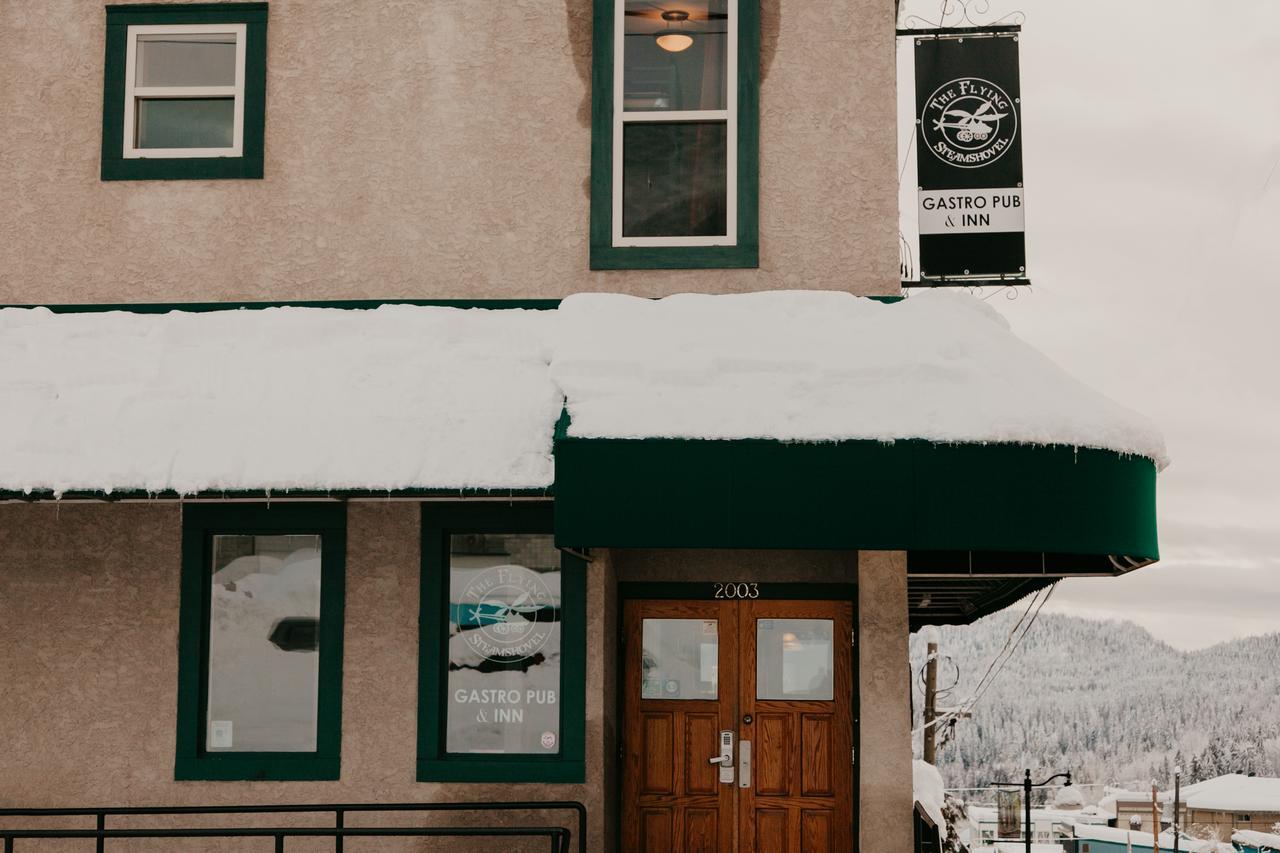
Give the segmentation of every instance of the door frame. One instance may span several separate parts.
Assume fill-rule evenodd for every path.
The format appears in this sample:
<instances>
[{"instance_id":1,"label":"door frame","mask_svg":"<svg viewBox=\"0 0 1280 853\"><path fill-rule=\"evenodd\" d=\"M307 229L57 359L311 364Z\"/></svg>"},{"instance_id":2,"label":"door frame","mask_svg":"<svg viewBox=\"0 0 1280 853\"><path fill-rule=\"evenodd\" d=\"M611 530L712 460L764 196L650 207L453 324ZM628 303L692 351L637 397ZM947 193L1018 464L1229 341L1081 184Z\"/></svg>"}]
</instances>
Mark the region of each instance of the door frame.
<instances>
[{"instance_id":1,"label":"door frame","mask_svg":"<svg viewBox=\"0 0 1280 853\"><path fill-rule=\"evenodd\" d=\"M665 600L716 600L715 588L721 582L705 581L689 581L631 582L621 581L616 584L616 679L615 707L618 732L614 760L620 762L624 755L622 742L625 726L621 716L624 710L626 684L623 606L626 601L634 599ZM861 635L857 587L855 583L763 582L758 584L759 595L750 600L822 600L851 602L855 640ZM853 727L853 742L861 755L860 698L860 644L855 642L852 657L852 676L853 694L850 698ZM861 786L860 762L854 764L853 783L853 800L851 812L852 832L855 848L859 841ZM623 814L623 786L618 776L612 798L616 816ZM621 820L615 820L614 849L621 850L622 831Z\"/></svg>"}]
</instances>

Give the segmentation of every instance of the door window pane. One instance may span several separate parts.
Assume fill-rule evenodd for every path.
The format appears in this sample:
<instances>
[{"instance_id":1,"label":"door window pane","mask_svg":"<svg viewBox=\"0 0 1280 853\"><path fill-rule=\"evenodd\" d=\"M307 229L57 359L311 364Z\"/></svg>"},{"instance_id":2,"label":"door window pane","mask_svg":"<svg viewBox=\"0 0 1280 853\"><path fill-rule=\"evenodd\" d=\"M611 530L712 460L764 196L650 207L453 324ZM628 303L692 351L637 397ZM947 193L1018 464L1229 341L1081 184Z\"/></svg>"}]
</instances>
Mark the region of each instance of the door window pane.
<instances>
[{"instance_id":1,"label":"door window pane","mask_svg":"<svg viewBox=\"0 0 1280 853\"><path fill-rule=\"evenodd\" d=\"M185 99L177 98L139 99L137 103L137 147L144 149L189 148L230 148L234 143L234 98Z\"/></svg>"},{"instance_id":2,"label":"door window pane","mask_svg":"<svg viewBox=\"0 0 1280 853\"><path fill-rule=\"evenodd\" d=\"M642 629L642 674L641 697L645 699L686 700L716 699L718 695L718 624L716 620L689 619L644 619Z\"/></svg>"},{"instance_id":3,"label":"door window pane","mask_svg":"<svg viewBox=\"0 0 1280 853\"><path fill-rule=\"evenodd\" d=\"M206 752L316 751L319 668L318 637L321 584L321 537L317 535L214 535L210 604Z\"/></svg>"},{"instance_id":4,"label":"door window pane","mask_svg":"<svg viewBox=\"0 0 1280 853\"><path fill-rule=\"evenodd\" d=\"M630 237L671 236L725 236L727 225L727 124L722 121L665 123L635 122L624 124L623 171L623 236Z\"/></svg>"},{"instance_id":5,"label":"door window pane","mask_svg":"<svg viewBox=\"0 0 1280 853\"><path fill-rule=\"evenodd\" d=\"M757 624L757 699L831 700L833 696L833 621L819 619L758 619Z\"/></svg>"},{"instance_id":6,"label":"door window pane","mask_svg":"<svg viewBox=\"0 0 1280 853\"><path fill-rule=\"evenodd\" d=\"M560 554L549 534L471 534L450 536L449 658L446 751L453 753L490 753L554 755L560 753L561 601Z\"/></svg>"},{"instance_id":7,"label":"door window pane","mask_svg":"<svg viewBox=\"0 0 1280 853\"><path fill-rule=\"evenodd\" d=\"M625 3L624 84L624 111L726 110L727 91L726 78L728 38L727 0L702 0L663 9L646 0L629 0Z\"/></svg>"},{"instance_id":8,"label":"door window pane","mask_svg":"<svg viewBox=\"0 0 1280 853\"><path fill-rule=\"evenodd\" d=\"M184 33L140 34L137 41L136 85L161 87L214 86L234 86L236 81L236 35L230 33Z\"/></svg>"}]
</instances>

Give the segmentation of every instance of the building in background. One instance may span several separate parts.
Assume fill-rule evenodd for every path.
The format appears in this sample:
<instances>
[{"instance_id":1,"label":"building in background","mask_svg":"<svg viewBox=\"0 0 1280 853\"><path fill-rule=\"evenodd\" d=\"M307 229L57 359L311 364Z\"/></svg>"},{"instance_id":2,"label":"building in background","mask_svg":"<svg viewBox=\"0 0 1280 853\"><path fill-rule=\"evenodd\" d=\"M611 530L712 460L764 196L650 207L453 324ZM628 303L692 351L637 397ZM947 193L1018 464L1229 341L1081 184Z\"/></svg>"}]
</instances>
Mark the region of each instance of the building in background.
<instances>
[{"instance_id":1,"label":"building in background","mask_svg":"<svg viewBox=\"0 0 1280 853\"><path fill-rule=\"evenodd\" d=\"M5 79L0 226L0 598L0 804L10 807L577 801L586 807L588 850L908 851L913 841L907 637L913 626L970 622L1070 575L1120 575L1158 558L1153 501L1163 442L1144 420L1081 386L1013 335L995 311L962 295L898 299L893 5L857 0L834 22L828 4L738 0L356 4L327 0L125 5L63 0L0 4L0 79ZM528 813L487 812L466 825L527 825Z\"/></svg>"}]
</instances>

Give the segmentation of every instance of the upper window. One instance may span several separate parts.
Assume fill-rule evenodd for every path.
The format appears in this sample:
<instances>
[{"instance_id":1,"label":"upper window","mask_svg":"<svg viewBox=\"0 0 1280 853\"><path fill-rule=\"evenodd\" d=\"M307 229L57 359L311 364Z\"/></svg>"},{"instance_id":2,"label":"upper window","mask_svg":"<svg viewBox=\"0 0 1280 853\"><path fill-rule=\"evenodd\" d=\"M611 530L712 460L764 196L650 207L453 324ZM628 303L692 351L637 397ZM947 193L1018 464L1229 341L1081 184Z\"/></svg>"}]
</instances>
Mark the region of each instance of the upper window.
<instances>
[{"instance_id":1,"label":"upper window","mask_svg":"<svg viewBox=\"0 0 1280 853\"><path fill-rule=\"evenodd\" d=\"M108 6L108 15L102 166L102 179L189 178L249 178L262 177L266 3L153 6Z\"/></svg>"},{"instance_id":2,"label":"upper window","mask_svg":"<svg viewBox=\"0 0 1280 853\"><path fill-rule=\"evenodd\" d=\"M335 779L338 775L345 507L338 505L191 505L184 510L183 581L181 613L177 778L183 779Z\"/></svg>"},{"instance_id":3,"label":"upper window","mask_svg":"<svg viewBox=\"0 0 1280 853\"><path fill-rule=\"evenodd\" d=\"M591 257L592 268L750 267L757 266L758 0L686 0L659 5L643 0L596 0Z\"/></svg>"},{"instance_id":4,"label":"upper window","mask_svg":"<svg viewBox=\"0 0 1280 853\"><path fill-rule=\"evenodd\" d=\"M428 504L424 506L418 778L423 781L583 781L585 578L581 561L561 553L553 543L550 506L450 507Z\"/></svg>"}]
</instances>

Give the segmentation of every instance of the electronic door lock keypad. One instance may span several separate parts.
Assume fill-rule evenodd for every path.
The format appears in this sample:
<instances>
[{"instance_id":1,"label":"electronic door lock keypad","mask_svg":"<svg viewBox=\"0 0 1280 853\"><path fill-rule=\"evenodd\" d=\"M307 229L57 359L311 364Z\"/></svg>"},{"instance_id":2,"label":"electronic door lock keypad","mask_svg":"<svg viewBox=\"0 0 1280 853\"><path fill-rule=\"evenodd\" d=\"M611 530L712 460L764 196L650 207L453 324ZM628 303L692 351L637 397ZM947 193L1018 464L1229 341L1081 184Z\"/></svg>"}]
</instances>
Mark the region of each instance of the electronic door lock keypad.
<instances>
[{"instance_id":1,"label":"electronic door lock keypad","mask_svg":"<svg viewBox=\"0 0 1280 853\"><path fill-rule=\"evenodd\" d=\"M734 742L735 736L733 730L722 730L719 735L719 755L708 759L709 763L719 765L719 783L724 784L732 784L735 778L734 751Z\"/></svg>"}]
</instances>

